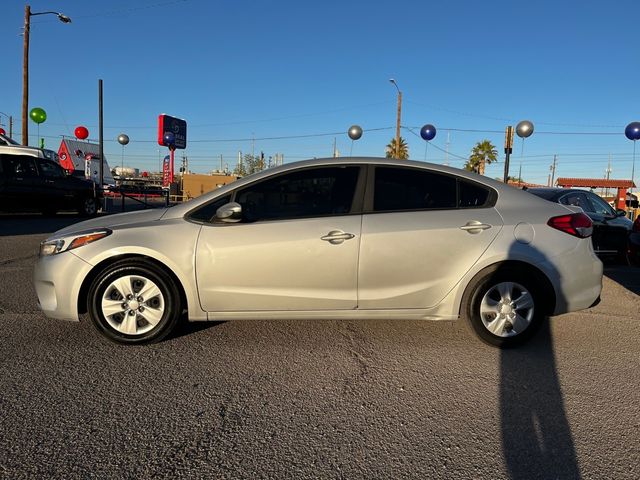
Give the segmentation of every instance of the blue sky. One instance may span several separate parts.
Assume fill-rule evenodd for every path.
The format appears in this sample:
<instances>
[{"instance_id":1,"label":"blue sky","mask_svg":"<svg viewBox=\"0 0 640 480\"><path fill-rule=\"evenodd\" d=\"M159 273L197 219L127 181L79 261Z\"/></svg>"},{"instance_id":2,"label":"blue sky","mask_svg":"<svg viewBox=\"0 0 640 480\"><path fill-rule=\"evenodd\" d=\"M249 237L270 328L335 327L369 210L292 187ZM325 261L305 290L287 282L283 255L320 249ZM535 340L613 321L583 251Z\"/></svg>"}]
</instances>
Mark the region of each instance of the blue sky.
<instances>
[{"instance_id":1,"label":"blue sky","mask_svg":"<svg viewBox=\"0 0 640 480\"><path fill-rule=\"evenodd\" d=\"M640 119L637 91L640 71L636 37L639 2L624 0L606 3L585 0L521 2L507 1L376 2L222 1L116 0L103 2L31 0L32 11L58 10L73 18L73 24L61 24L54 15L31 18L30 107L41 106L49 116L39 129L48 147L57 149L61 135L72 135L76 125L88 126L91 138L97 138L97 79L104 79L106 153L112 165L121 163L117 134L126 132L132 140L125 150L125 164L157 171L158 157L167 153L156 144L157 114L164 112L188 120L188 158L193 171L205 172L218 167L221 159L233 169L238 153L264 152L267 157L282 152L286 162L313 157L331 156L334 137L341 154L381 156L395 131L396 91L389 78L395 78L404 95L402 125L418 129L429 122L439 131L427 153L428 161L442 163L449 133L449 164L460 167L475 142L488 138L500 149L500 162L487 168L487 176L502 177L504 126L529 118L535 125L535 133L522 146L518 138L511 161L513 175L521 164L526 181L545 183L554 154L558 155L557 176L604 177L610 152L613 178L631 178L633 144L623 136L625 124ZM0 23L3 65L0 77L0 111L15 116L14 137L20 139L23 1L5 3ZM405 128L401 134L408 141L412 159L425 160L425 142ZM352 145L345 132L354 123L366 130L362 138ZM36 142L36 124L30 123L31 144ZM267 138L317 135L309 137L271 140Z\"/></svg>"}]
</instances>

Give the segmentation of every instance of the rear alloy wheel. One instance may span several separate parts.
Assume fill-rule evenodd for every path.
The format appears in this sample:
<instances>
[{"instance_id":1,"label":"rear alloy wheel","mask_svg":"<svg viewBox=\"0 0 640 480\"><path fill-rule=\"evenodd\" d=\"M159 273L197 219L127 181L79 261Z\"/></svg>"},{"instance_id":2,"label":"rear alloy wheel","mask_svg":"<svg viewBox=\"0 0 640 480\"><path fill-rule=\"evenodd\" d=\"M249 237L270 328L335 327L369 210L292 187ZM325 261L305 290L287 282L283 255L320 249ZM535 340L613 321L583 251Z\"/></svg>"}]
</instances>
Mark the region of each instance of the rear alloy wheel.
<instances>
[{"instance_id":1,"label":"rear alloy wheel","mask_svg":"<svg viewBox=\"0 0 640 480\"><path fill-rule=\"evenodd\" d=\"M79 213L84 216L95 216L97 213L97 200L93 197L87 197L80 201Z\"/></svg>"},{"instance_id":2,"label":"rear alloy wheel","mask_svg":"<svg viewBox=\"0 0 640 480\"><path fill-rule=\"evenodd\" d=\"M471 326L481 339L492 345L502 347L512 346L527 340L538 329L544 317L544 308L540 291L532 279L510 269L492 271L478 280L473 281L463 300L463 311Z\"/></svg>"},{"instance_id":3,"label":"rear alloy wheel","mask_svg":"<svg viewBox=\"0 0 640 480\"><path fill-rule=\"evenodd\" d=\"M145 261L122 260L100 274L93 283L89 295L89 313L98 330L110 339L119 343L136 344L156 342L166 337L173 329L177 323L181 313L180 299L176 286L168 275L153 264Z\"/></svg>"}]
</instances>

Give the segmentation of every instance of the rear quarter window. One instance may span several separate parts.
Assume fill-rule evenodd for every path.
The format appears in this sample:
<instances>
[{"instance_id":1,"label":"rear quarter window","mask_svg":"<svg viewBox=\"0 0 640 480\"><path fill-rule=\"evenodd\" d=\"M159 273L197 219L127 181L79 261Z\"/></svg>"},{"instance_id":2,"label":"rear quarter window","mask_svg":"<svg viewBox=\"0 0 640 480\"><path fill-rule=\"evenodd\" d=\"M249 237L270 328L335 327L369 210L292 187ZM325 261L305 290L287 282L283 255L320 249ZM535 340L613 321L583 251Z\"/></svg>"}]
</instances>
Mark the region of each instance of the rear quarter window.
<instances>
[{"instance_id":1,"label":"rear quarter window","mask_svg":"<svg viewBox=\"0 0 640 480\"><path fill-rule=\"evenodd\" d=\"M491 190L485 187L475 183L463 180L458 180L458 208L474 208L490 206L491 194Z\"/></svg>"}]
</instances>

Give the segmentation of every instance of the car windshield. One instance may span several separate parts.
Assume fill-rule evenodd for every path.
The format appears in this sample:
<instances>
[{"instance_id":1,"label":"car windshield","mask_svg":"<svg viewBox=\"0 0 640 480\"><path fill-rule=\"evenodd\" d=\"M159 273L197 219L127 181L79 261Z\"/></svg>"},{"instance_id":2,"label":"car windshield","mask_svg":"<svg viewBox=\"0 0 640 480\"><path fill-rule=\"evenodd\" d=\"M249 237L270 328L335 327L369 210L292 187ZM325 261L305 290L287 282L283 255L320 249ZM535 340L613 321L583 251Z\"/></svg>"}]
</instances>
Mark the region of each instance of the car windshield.
<instances>
[{"instance_id":1,"label":"car windshield","mask_svg":"<svg viewBox=\"0 0 640 480\"><path fill-rule=\"evenodd\" d=\"M20 145L19 143L12 139L12 138L5 135L0 134L0 145L16 145L16 146Z\"/></svg>"}]
</instances>

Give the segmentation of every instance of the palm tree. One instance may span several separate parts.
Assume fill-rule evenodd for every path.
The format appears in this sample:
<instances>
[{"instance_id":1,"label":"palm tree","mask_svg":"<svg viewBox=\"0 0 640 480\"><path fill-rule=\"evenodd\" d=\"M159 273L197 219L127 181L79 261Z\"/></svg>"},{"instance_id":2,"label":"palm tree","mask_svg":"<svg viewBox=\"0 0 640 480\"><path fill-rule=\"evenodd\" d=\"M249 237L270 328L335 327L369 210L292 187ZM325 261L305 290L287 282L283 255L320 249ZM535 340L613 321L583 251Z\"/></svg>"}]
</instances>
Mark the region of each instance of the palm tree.
<instances>
[{"instance_id":1,"label":"palm tree","mask_svg":"<svg viewBox=\"0 0 640 480\"><path fill-rule=\"evenodd\" d=\"M496 161L498 157L498 152L495 146L488 140L484 140L477 143L473 148L470 156L464 167L464 169L484 175L486 165Z\"/></svg>"},{"instance_id":2,"label":"palm tree","mask_svg":"<svg viewBox=\"0 0 640 480\"><path fill-rule=\"evenodd\" d=\"M399 147L399 154L397 158L405 160L409 158L409 153L408 146L405 140L400 136ZM395 152L396 152L396 140L394 136L385 149L386 158L396 158Z\"/></svg>"}]
</instances>

